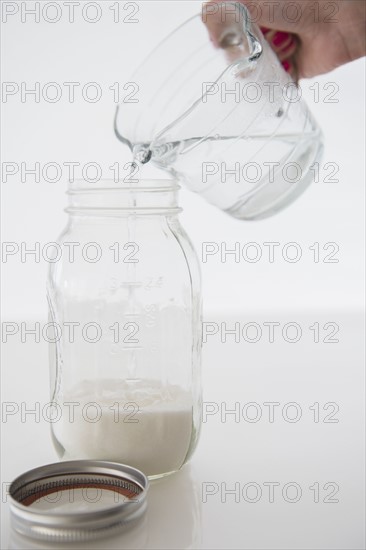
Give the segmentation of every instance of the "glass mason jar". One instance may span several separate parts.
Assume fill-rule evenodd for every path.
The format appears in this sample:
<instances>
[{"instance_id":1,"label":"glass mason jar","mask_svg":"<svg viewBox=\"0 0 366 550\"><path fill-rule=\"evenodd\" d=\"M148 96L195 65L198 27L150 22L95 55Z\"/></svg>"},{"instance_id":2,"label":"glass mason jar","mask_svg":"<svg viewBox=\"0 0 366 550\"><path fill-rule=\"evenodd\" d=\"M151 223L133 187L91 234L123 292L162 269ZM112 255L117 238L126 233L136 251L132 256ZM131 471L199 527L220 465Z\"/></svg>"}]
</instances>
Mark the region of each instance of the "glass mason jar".
<instances>
[{"instance_id":1,"label":"glass mason jar","mask_svg":"<svg viewBox=\"0 0 366 550\"><path fill-rule=\"evenodd\" d=\"M199 436L201 421L200 363L201 359L201 303L199 263L192 245L179 222L177 196L179 187L174 180L140 180L138 184L108 181L98 182L98 189L80 180L69 185L68 225L59 239L60 260L51 264L48 282L49 317L55 332L54 342L50 346L51 396L57 417L52 424L52 437L59 457L63 459L102 459L124 463L137 467L150 477L159 477L180 469L192 454Z\"/></svg>"}]
</instances>

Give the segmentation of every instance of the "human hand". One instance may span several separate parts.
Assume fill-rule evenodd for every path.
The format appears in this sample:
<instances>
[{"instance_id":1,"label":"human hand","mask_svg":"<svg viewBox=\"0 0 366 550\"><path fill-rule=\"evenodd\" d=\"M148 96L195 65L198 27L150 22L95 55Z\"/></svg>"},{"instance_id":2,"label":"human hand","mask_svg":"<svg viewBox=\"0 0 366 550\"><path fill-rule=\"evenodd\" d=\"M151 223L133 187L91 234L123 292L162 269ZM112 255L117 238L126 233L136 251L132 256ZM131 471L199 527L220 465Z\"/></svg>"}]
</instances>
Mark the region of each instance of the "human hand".
<instances>
[{"instance_id":1,"label":"human hand","mask_svg":"<svg viewBox=\"0 0 366 550\"><path fill-rule=\"evenodd\" d=\"M285 70L291 74L294 79L313 76L329 72L339 66L366 55L365 37L366 4L365 0L339 0L330 2L326 0L297 0L293 1L283 0L270 1L266 0L238 0L242 4L246 5L253 20L260 26L265 37L279 58ZM220 0L214 0L205 4L207 6Z\"/></svg>"}]
</instances>

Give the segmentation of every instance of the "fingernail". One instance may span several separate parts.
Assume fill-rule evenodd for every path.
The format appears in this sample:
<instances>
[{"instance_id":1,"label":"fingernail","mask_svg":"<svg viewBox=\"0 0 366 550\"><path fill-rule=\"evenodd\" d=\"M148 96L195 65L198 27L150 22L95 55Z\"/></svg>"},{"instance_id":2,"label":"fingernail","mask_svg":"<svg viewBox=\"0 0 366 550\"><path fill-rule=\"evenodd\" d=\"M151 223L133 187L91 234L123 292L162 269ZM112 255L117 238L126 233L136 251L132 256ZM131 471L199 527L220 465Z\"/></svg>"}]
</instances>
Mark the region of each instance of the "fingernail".
<instances>
[{"instance_id":1,"label":"fingernail","mask_svg":"<svg viewBox=\"0 0 366 550\"><path fill-rule=\"evenodd\" d=\"M276 32L272 39L272 42L274 46L278 47L280 46L289 39L290 36L289 33L278 31L280 32Z\"/></svg>"},{"instance_id":2,"label":"fingernail","mask_svg":"<svg viewBox=\"0 0 366 550\"><path fill-rule=\"evenodd\" d=\"M288 60L284 60L283 62L282 60L282 65L285 71L288 72L289 72L291 68L291 64Z\"/></svg>"},{"instance_id":3,"label":"fingernail","mask_svg":"<svg viewBox=\"0 0 366 550\"><path fill-rule=\"evenodd\" d=\"M263 34L264 34L268 33L271 29L264 27L260 27L261 30Z\"/></svg>"},{"instance_id":4,"label":"fingernail","mask_svg":"<svg viewBox=\"0 0 366 550\"><path fill-rule=\"evenodd\" d=\"M291 38L291 40L288 45L281 50L281 53L285 53L292 49L295 45L296 43L294 38Z\"/></svg>"}]
</instances>

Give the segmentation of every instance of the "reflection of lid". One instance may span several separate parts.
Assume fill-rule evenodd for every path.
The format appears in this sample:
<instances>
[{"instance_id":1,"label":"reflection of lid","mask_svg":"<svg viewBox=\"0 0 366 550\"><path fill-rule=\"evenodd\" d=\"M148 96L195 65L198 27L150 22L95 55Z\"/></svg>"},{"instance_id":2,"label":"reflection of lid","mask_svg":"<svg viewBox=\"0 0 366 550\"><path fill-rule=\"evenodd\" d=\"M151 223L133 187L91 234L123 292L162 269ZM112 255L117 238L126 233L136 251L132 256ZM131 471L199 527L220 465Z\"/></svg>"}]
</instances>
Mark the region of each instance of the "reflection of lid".
<instances>
[{"instance_id":1,"label":"reflection of lid","mask_svg":"<svg viewBox=\"0 0 366 550\"><path fill-rule=\"evenodd\" d=\"M88 460L77 460L47 465L28 471L14 480L9 488L12 525L16 532L28 537L57 542L83 541L96 539L116 533L132 522L142 517L146 508L146 495L148 487L147 477L141 472L133 467L112 462Z\"/></svg>"}]
</instances>

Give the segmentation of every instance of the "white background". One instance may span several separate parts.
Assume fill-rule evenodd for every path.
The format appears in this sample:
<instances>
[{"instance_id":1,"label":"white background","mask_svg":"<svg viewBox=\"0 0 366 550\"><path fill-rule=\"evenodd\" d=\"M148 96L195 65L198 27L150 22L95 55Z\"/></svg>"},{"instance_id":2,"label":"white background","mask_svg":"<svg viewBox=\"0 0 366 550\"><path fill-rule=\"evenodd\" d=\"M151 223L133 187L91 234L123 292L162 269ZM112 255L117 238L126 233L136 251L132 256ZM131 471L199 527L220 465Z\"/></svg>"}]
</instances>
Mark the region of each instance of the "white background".
<instances>
[{"instance_id":1,"label":"white background","mask_svg":"<svg viewBox=\"0 0 366 550\"><path fill-rule=\"evenodd\" d=\"M323 172L320 183L313 185L291 208L268 220L251 223L234 220L187 191L181 192L182 222L200 255L203 242L226 242L229 249L236 243L256 242L263 247L263 259L253 264L243 261L236 265L232 255L222 264L218 254L203 265L205 311L224 309L246 311L277 308L357 308L360 304L363 281L364 121L364 61L360 60L312 81L303 81L303 94L324 132L326 148L323 163L336 162L339 166L338 183L324 183L323 179L330 171ZM85 23L76 9L74 25L67 22L66 15L57 24L20 22L20 15L11 17L3 29L3 81L46 84L50 81L86 83L96 81L103 87L103 98L96 104L87 103L78 93L74 104L67 103L67 95L57 103L35 102L31 96L22 104L19 94L9 98L3 106L3 161L32 165L36 163L79 161L82 165L91 161L100 163L107 170L116 161L123 163L131 160L128 150L119 143L113 133L114 102L112 93L108 88L116 82L127 83L134 69L161 38L184 19L199 11L199 2L144 2L140 4L139 24L113 23L113 13L106 2L102 19L96 24ZM55 184L44 182L35 184L29 175L24 184L16 174L3 185L3 241L45 244L56 239L67 221L64 213L67 172L65 168L65 179ZM19 253L3 265L3 319L46 319L44 284L48 262L35 263L30 256L22 266ZM313 263L313 252L308 248L318 241L321 247L329 241L339 245L338 264ZM300 262L292 265L282 259L281 248L290 241L298 242L304 252ZM263 242L281 242L277 261L270 265ZM326 103L322 101L334 88L325 89L327 82L335 82L340 90L334 97L339 103ZM320 102L314 103L313 82L319 82Z\"/></svg>"},{"instance_id":2,"label":"white background","mask_svg":"<svg viewBox=\"0 0 366 550\"><path fill-rule=\"evenodd\" d=\"M338 183L316 182L295 204L275 217L259 222L235 221L186 190L181 191L182 222L200 255L203 242L225 243L232 249L235 243L298 242L304 254L299 263L287 263L279 253L272 264L265 257L257 263L235 262L230 256L225 264L216 255L202 264L205 319L209 321L298 321L307 335L298 345L262 342L254 346L232 343L222 346L218 338L210 340L204 349L204 399L209 402L298 401L307 412L305 424L223 423L217 418L203 426L202 441L192 462L191 471L152 490L147 543L143 547L212 548L363 548L363 430L363 379L364 179L365 64L362 59L316 79L302 82L303 93L325 136L324 161L339 164ZM200 2L139 2L138 24L114 23L109 1L103 3L103 18L95 25L84 22L76 9L75 24L68 23L65 15L58 24L21 22L18 14L3 25L2 80L31 84L35 82L100 82L104 93L101 101L90 105L79 97L72 105L65 99L53 104L35 103L31 97L23 104L18 93L2 104L3 162L97 162L107 167L117 161L126 162L131 159L112 133L115 106L109 86L118 81L123 85L137 66L162 36L200 9ZM66 223L66 171L64 181L55 184L22 182L17 175L2 185L2 241L26 242L28 246L55 240ZM203 481L226 482L298 481L304 489L314 482L336 481L342 487L340 504L315 506L308 500L291 509L282 502L254 507L222 503L216 498L203 505L201 495ZM6 321L46 320L45 286L47 262L21 262L18 254L2 264L2 318ZM21 345L15 340L3 347L3 399L8 401L35 400L48 401L47 345ZM9 481L24 470L56 459L48 435L47 424L23 424L15 417L3 427L4 481ZM314 345L308 327L315 322L324 323L331 321L340 325L340 345ZM316 424L309 420L309 406L313 403L337 402L340 407L338 424ZM316 263L309 247L315 243L335 242L339 246L338 263ZM324 103L327 82L338 84L337 103ZM180 491L187 497L167 521L163 521ZM318 81L321 101L315 102L311 85ZM6 507L3 547L8 545L8 519ZM185 528L181 526L180 515L185 518Z\"/></svg>"}]
</instances>

